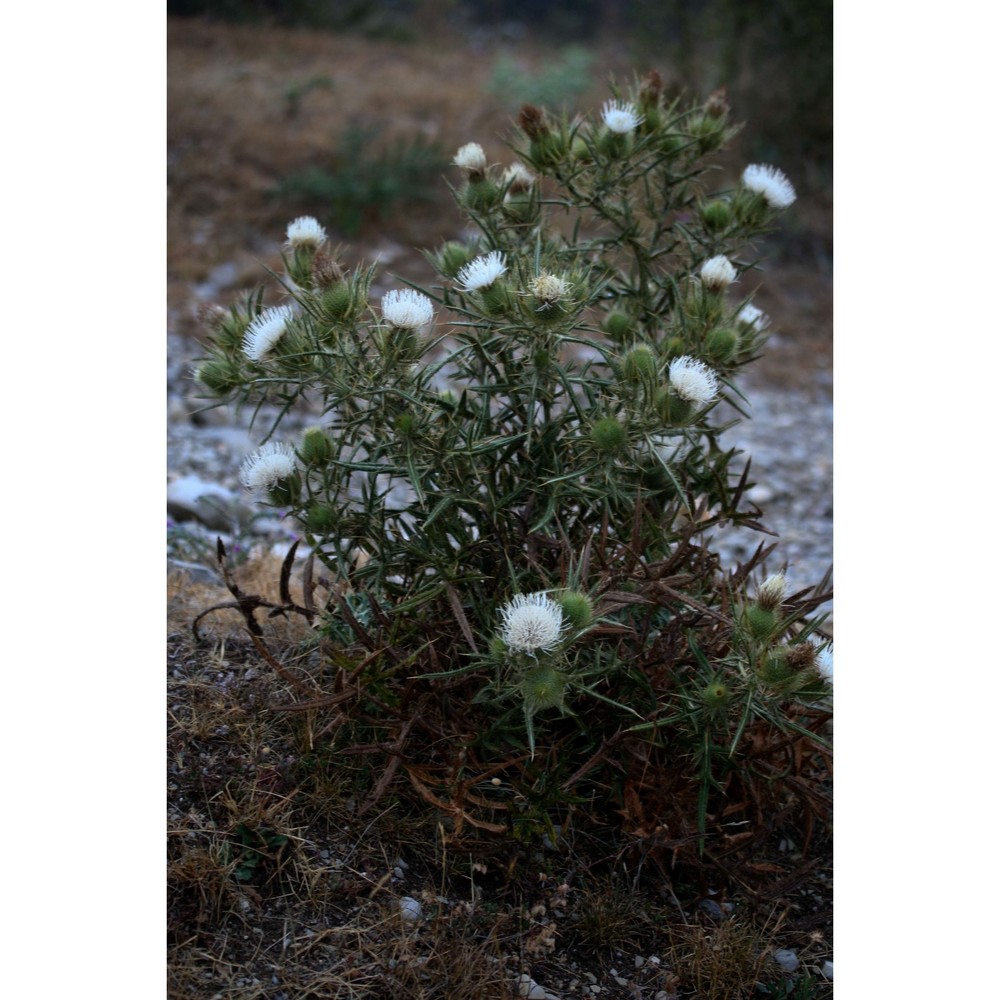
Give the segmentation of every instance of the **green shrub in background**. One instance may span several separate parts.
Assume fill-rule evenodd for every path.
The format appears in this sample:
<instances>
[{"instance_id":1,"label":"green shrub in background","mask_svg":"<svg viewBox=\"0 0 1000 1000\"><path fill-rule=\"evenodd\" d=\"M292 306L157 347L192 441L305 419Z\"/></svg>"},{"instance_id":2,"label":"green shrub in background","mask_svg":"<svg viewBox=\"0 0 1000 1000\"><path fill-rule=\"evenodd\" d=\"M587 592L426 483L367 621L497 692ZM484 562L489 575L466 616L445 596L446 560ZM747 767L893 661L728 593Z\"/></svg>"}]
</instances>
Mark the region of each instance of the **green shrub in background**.
<instances>
[{"instance_id":1,"label":"green shrub in background","mask_svg":"<svg viewBox=\"0 0 1000 1000\"><path fill-rule=\"evenodd\" d=\"M536 73L523 69L515 58L502 54L496 59L488 85L489 92L501 99L505 106L517 108L527 103L560 108L578 98L590 85L594 56L581 46L570 46Z\"/></svg>"},{"instance_id":2,"label":"green shrub in background","mask_svg":"<svg viewBox=\"0 0 1000 1000\"><path fill-rule=\"evenodd\" d=\"M346 237L355 237L366 224L379 222L398 208L432 200L429 190L429 183L439 175L448 162L438 144L419 137L409 141L399 140L385 148L377 148L378 130L361 128L355 125L347 129L341 137L330 165L312 167L289 176L273 192L274 196L312 205L325 204L337 222L338 230Z\"/></svg>"},{"instance_id":3,"label":"green shrub in background","mask_svg":"<svg viewBox=\"0 0 1000 1000\"><path fill-rule=\"evenodd\" d=\"M733 190L712 187L711 159L735 132L721 97L683 107L666 101L656 73L606 101L600 114L557 118L530 104L521 109L510 165L491 165L475 141L457 151L457 201L478 235L427 252L442 281L432 288L398 287L369 303L374 268L331 258L323 226L313 217L296 218L287 231L283 303L264 308L260 293L214 317L197 379L210 396L242 405L277 403L282 414L305 398L319 402L324 418L297 440L285 439L280 417L241 473L256 499L292 512L333 582L318 620L348 704L332 738L337 745L388 755L389 778L400 767L417 793L455 824L528 835L584 820L671 831L676 849L702 839L727 802L763 804L804 785L799 770L825 752L821 731L829 717L828 646L812 613L830 596L821 588L790 595L783 575L760 573L764 547L746 564L725 573L711 547L712 530L727 524L758 526L760 511L746 500L749 466L719 443L726 419L742 412L738 378L764 346L766 318L753 304L755 256L751 245L796 198L791 182L774 166L750 164Z\"/></svg>"}]
</instances>

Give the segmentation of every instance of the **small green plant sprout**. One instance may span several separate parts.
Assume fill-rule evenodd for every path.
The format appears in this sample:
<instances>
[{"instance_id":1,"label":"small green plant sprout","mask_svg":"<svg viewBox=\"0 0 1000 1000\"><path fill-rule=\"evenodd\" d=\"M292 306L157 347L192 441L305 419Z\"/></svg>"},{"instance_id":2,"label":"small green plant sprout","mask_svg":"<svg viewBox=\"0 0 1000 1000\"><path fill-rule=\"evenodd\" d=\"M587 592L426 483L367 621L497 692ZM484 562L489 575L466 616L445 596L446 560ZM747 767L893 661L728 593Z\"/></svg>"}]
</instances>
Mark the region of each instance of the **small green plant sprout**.
<instances>
[{"instance_id":1,"label":"small green plant sprout","mask_svg":"<svg viewBox=\"0 0 1000 1000\"><path fill-rule=\"evenodd\" d=\"M358 663L359 700L373 728L372 752L395 741L396 753L443 783L430 802L464 795L463 768L511 769L522 800L549 814L586 795L620 797L624 781L646 789L653 763L677 782L651 809L690 809L703 831L711 796L724 794L723 772L757 781L742 763L743 742L771 731L821 741L822 716L802 717L827 690L812 612L830 595L787 594L783 576L770 576L749 596L745 587L767 550L728 572L712 548L713 530L727 524L760 528L760 511L747 501L749 467L719 436L743 411L738 379L766 342L768 319L752 303L753 243L796 198L789 180L773 166L748 166L734 187L717 186L710 157L735 133L724 100L668 102L658 75L617 88L598 110L570 117L525 104L510 142L511 163L490 163L478 141L468 141L453 156L456 201L475 233L424 254L439 276L428 288L402 281L371 303L375 267L338 260L317 220L303 216L288 225L279 303L265 306L262 292L206 319L207 346L196 379L213 399L278 414L240 473L252 498L293 516L333 584L322 628L341 662ZM299 439L281 438L283 416L303 403L322 415ZM476 808L511 811L509 802L486 798Z\"/></svg>"}]
</instances>

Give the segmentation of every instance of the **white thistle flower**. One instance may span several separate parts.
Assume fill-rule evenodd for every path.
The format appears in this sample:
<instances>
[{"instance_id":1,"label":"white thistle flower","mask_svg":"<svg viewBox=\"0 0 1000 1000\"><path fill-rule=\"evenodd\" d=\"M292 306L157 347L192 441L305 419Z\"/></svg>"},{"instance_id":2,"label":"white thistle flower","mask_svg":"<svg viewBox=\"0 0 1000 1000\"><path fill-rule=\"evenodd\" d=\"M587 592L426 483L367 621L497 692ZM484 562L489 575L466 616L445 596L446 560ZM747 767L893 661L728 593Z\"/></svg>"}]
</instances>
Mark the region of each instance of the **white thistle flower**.
<instances>
[{"instance_id":1,"label":"white thistle flower","mask_svg":"<svg viewBox=\"0 0 1000 1000\"><path fill-rule=\"evenodd\" d=\"M509 648L533 655L539 650L548 651L554 648L563 637L564 625L562 608L542 591L526 595L518 594L500 610L503 618L501 638Z\"/></svg>"},{"instance_id":2,"label":"white thistle flower","mask_svg":"<svg viewBox=\"0 0 1000 1000\"><path fill-rule=\"evenodd\" d=\"M433 321L433 304L427 296L412 289L395 289L386 293L381 300L382 315L386 322L397 328L418 330L426 327Z\"/></svg>"},{"instance_id":3,"label":"white thistle flower","mask_svg":"<svg viewBox=\"0 0 1000 1000\"><path fill-rule=\"evenodd\" d=\"M240 478L245 487L251 492L256 499L266 499L269 490L295 473L297 467L295 451L289 444L270 441L266 443L259 449L245 459L241 467Z\"/></svg>"},{"instance_id":4,"label":"white thistle flower","mask_svg":"<svg viewBox=\"0 0 1000 1000\"><path fill-rule=\"evenodd\" d=\"M550 273L544 272L534 277L529 286L530 293L542 302L538 309L546 310L569 293L571 286L567 281Z\"/></svg>"},{"instance_id":5,"label":"white thistle flower","mask_svg":"<svg viewBox=\"0 0 1000 1000\"><path fill-rule=\"evenodd\" d=\"M747 303L737 314L737 320L759 333L764 329L768 322L766 314L760 309L751 303Z\"/></svg>"},{"instance_id":6,"label":"white thistle flower","mask_svg":"<svg viewBox=\"0 0 1000 1000\"><path fill-rule=\"evenodd\" d=\"M463 170L471 172L482 172L486 170L487 164L485 153L480 144L473 142L461 146L452 162Z\"/></svg>"},{"instance_id":7,"label":"white thistle flower","mask_svg":"<svg viewBox=\"0 0 1000 1000\"><path fill-rule=\"evenodd\" d=\"M486 288L492 285L507 269L504 255L498 251L493 251L488 254L479 256L467 264L458 272L457 280L462 290L470 292Z\"/></svg>"},{"instance_id":8,"label":"white thistle flower","mask_svg":"<svg viewBox=\"0 0 1000 1000\"><path fill-rule=\"evenodd\" d=\"M291 306L279 306L266 309L251 322L245 333L242 348L244 353L250 360L259 361L272 350L284 334L287 325L294 317Z\"/></svg>"},{"instance_id":9,"label":"white thistle flower","mask_svg":"<svg viewBox=\"0 0 1000 1000\"><path fill-rule=\"evenodd\" d=\"M750 191L761 194L769 206L775 209L784 209L791 205L796 199L796 193L791 183L782 171L770 165L750 165L745 168L742 177L742 183Z\"/></svg>"},{"instance_id":10,"label":"white thistle flower","mask_svg":"<svg viewBox=\"0 0 1000 1000\"><path fill-rule=\"evenodd\" d=\"M831 683L833 682L833 658L832 647L827 646L822 648L817 648L816 665L816 669L822 678Z\"/></svg>"},{"instance_id":11,"label":"white thistle flower","mask_svg":"<svg viewBox=\"0 0 1000 1000\"><path fill-rule=\"evenodd\" d=\"M705 261L702 265L700 271L700 276L704 285L712 290L721 291L737 279L737 271L725 255L718 255Z\"/></svg>"},{"instance_id":12,"label":"white thistle flower","mask_svg":"<svg viewBox=\"0 0 1000 1000\"><path fill-rule=\"evenodd\" d=\"M768 608L777 608L784 602L787 592L787 584L785 576L781 573L769 575L759 586L756 595L758 603Z\"/></svg>"},{"instance_id":13,"label":"white thistle flower","mask_svg":"<svg viewBox=\"0 0 1000 1000\"><path fill-rule=\"evenodd\" d=\"M622 135L633 132L643 120L632 104L620 101L606 101L601 112L604 123L611 132Z\"/></svg>"},{"instance_id":14,"label":"white thistle flower","mask_svg":"<svg viewBox=\"0 0 1000 1000\"><path fill-rule=\"evenodd\" d=\"M668 377L670 386L681 398L698 405L706 405L714 399L718 392L718 379L715 372L698 359L686 355L673 360L670 365Z\"/></svg>"},{"instance_id":15,"label":"white thistle flower","mask_svg":"<svg viewBox=\"0 0 1000 1000\"><path fill-rule=\"evenodd\" d=\"M326 241L327 235L324 229L314 217L308 216L303 216L296 219L288 225L286 234L287 238L287 246L293 249L304 247L318 248Z\"/></svg>"},{"instance_id":16,"label":"white thistle flower","mask_svg":"<svg viewBox=\"0 0 1000 1000\"><path fill-rule=\"evenodd\" d=\"M519 192L529 190L534 184L537 177L532 173L519 162L515 162L506 169L503 179L504 184L508 186L508 197L511 192Z\"/></svg>"}]
</instances>

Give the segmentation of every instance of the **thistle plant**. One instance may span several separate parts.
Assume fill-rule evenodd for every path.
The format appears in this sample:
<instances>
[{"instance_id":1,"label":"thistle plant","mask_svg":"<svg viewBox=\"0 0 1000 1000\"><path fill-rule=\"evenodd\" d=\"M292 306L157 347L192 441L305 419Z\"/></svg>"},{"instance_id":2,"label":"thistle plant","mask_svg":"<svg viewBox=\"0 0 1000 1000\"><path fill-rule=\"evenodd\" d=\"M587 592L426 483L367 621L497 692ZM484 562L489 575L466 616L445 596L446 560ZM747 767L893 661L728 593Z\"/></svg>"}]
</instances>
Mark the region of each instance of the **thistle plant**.
<instances>
[{"instance_id":1,"label":"thistle plant","mask_svg":"<svg viewBox=\"0 0 1000 1000\"><path fill-rule=\"evenodd\" d=\"M725 524L757 525L760 512L746 501L747 467L719 436L742 409L737 376L760 354L768 320L753 301L756 240L795 199L794 187L775 166L749 165L733 189L714 188L711 158L735 133L724 101L668 104L656 73L623 92L615 91L598 114L556 118L532 105L521 109L508 163L491 163L474 140L457 150L453 192L477 236L426 252L441 280L429 288L402 282L371 304L374 269L330 254L320 222L299 217L287 229L281 304L264 308L261 292L214 318L197 378L210 397L240 405L276 404L283 415L304 399L318 404L324 417L297 440L287 439L279 416L241 474L256 500L290 511L340 589L372 609L362 645L386 655L365 668L383 703L400 711L399 662L453 726L439 729L482 766L543 755L547 766L566 776L623 733L655 749L672 768L696 768L702 828L710 791L719 788L718 757L737 767L742 737L754 723L815 737L797 713L808 701L828 694L808 613L820 599L788 594L774 576L747 595L751 564L726 576L711 549L711 530ZM330 634L350 646L344 598L329 604ZM521 763L521 788L539 788L538 772ZM424 762L441 762L440 741ZM667 733L684 736L674 750Z\"/></svg>"}]
</instances>

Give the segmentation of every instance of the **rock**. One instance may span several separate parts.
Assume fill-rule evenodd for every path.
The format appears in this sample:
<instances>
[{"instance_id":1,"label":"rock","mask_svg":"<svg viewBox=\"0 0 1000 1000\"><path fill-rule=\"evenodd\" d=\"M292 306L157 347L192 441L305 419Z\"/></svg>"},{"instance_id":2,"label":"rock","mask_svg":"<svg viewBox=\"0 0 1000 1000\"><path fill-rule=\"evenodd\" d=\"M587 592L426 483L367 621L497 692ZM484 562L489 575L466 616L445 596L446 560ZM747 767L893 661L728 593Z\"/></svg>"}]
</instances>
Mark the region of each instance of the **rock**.
<instances>
[{"instance_id":1,"label":"rock","mask_svg":"<svg viewBox=\"0 0 1000 1000\"><path fill-rule=\"evenodd\" d=\"M833 981L833 962L828 960L823 963L821 969L821 973L828 981Z\"/></svg>"},{"instance_id":2,"label":"rock","mask_svg":"<svg viewBox=\"0 0 1000 1000\"><path fill-rule=\"evenodd\" d=\"M538 984L527 974L521 974L519 979L518 990L519 996L527 998L530 1000L560 1000L557 996L545 990L542 986Z\"/></svg>"},{"instance_id":3,"label":"rock","mask_svg":"<svg viewBox=\"0 0 1000 1000\"><path fill-rule=\"evenodd\" d=\"M774 961L781 967L783 971L791 973L796 971L800 964L799 960L794 951L787 949L778 949L773 954Z\"/></svg>"},{"instance_id":4,"label":"rock","mask_svg":"<svg viewBox=\"0 0 1000 1000\"><path fill-rule=\"evenodd\" d=\"M411 897L407 896L401 898L399 901L400 912L403 920L407 922L415 922L421 919L422 915L422 906L419 901Z\"/></svg>"},{"instance_id":5,"label":"rock","mask_svg":"<svg viewBox=\"0 0 1000 1000\"><path fill-rule=\"evenodd\" d=\"M237 501L237 497L224 487L205 481L194 475L186 475L172 481L167 488L167 511L169 516L178 522L196 520L214 530L226 530L231 527L232 518L229 509Z\"/></svg>"},{"instance_id":6,"label":"rock","mask_svg":"<svg viewBox=\"0 0 1000 1000\"><path fill-rule=\"evenodd\" d=\"M708 899L703 899L698 904L698 908L708 915L712 919L721 921L724 917L724 913L721 907L715 901Z\"/></svg>"}]
</instances>

